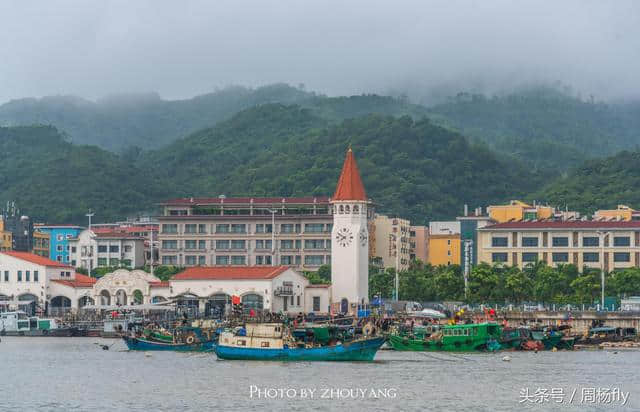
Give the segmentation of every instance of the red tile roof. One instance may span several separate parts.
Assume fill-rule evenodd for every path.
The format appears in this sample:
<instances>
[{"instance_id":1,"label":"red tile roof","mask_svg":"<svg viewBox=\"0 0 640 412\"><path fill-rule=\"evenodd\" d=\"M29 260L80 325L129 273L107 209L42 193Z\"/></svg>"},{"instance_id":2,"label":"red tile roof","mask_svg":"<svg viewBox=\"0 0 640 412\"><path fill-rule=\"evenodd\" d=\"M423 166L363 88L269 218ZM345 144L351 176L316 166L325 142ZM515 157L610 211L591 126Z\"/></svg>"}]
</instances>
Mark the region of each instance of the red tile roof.
<instances>
[{"instance_id":1,"label":"red tile roof","mask_svg":"<svg viewBox=\"0 0 640 412\"><path fill-rule=\"evenodd\" d=\"M631 229L636 228L640 229L640 221L620 221L616 222L612 221L532 221L528 222L508 222L491 225L478 230L509 229Z\"/></svg>"},{"instance_id":2,"label":"red tile roof","mask_svg":"<svg viewBox=\"0 0 640 412\"><path fill-rule=\"evenodd\" d=\"M149 284L151 288L163 288L168 287L170 286L168 281L161 281L157 282L150 282Z\"/></svg>"},{"instance_id":3,"label":"red tile roof","mask_svg":"<svg viewBox=\"0 0 640 412\"><path fill-rule=\"evenodd\" d=\"M60 262L57 262L47 258L31 253L26 252L10 251L5 251L0 253L5 254L9 256L43 266L52 267L57 267L73 269L71 267Z\"/></svg>"},{"instance_id":4,"label":"red tile roof","mask_svg":"<svg viewBox=\"0 0 640 412\"><path fill-rule=\"evenodd\" d=\"M144 238L138 235L133 234L129 233L113 232L93 232L96 234L96 238L103 238L124 239L144 239Z\"/></svg>"},{"instance_id":5,"label":"red tile roof","mask_svg":"<svg viewBox=\"0 0 640 412\"><path fill-rule=\"evenodd\" d=\"M218 197L216 198L182 198L172 199L160 204L162 205L185 206L220 204L244 204L248 205L252 203L257 204L315 204L313 203L321 204L329 202L329 198L325 196L318 196L314 197L266 197L262 198L242 197L230 197L222 199Z\"/></svg>"},{"instance_id":6,"label":"red tile roof","mask_svg":"<svg viewBox=\"0 0 640 412\"><path fill-rule=\"evenodd\" d=\"M218 266L214 267L191 267L180 273L174 276L171 280L224 280L237 279L241 280L264 279L273 279L288 269L288 266Z\"/></svg>"},{"instance_id":7,"label":"red tile roof","mask_svg":"<svg viewBox=\"0 0 640 412\"><path fill-rule=\"evenodd\" d=\"M345 159L340 177L332 200L356 200L365 201L367 200L365 191L355 159L352 150L349 148Z\"/></svg>"},{"instance_id":8,"label":"red tile roof","mask_svg":"<svg viewBox=\"0 0 640 412\"><path fill-rule=\"evenodd\" d=\"M97 279L81 274L77 273L75 275L75 280L54 279L51 281L58 283L75 288L91 288L97 281Z\"/></svg>"}]
</instances>

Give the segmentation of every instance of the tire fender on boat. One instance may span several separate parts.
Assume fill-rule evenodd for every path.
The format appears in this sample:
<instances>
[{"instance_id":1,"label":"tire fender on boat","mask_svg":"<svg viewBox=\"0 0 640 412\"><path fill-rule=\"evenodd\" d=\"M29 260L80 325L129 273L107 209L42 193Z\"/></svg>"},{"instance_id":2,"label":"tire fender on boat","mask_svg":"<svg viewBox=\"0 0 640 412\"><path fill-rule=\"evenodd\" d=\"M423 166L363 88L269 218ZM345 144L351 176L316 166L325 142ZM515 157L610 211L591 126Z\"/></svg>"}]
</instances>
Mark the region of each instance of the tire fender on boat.
<instances>
[{"instance_id":1,"label":"tire fender on boat","mask_svg":"<svg viewBox=\"0 0 640 412\"><path fill-rule=\"evenodd\" d=\"M186 341L186 343L190 345L194 343L195 341L195 337L193 336L188 336L185 341Z\"/></svg>"}]
</instances>

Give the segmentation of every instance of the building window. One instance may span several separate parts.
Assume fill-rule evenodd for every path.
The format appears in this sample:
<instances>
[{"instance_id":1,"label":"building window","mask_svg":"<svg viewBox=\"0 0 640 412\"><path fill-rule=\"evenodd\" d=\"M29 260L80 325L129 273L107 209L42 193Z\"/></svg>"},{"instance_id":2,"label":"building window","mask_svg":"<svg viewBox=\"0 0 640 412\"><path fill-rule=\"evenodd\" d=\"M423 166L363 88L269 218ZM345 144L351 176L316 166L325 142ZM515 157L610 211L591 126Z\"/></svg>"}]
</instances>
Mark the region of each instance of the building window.
<instances>
[{"instance_id":1,"label":"building window","mask_svg":"<svg viewBox=\"0 0 640 412\"><path fill-rule=\"evenodd\" d=\"M568 253L552 253L552 261L555 262L568 262L569 258L568 255L569 257Z\"/></svg>"},{"instance_id":2,"label":"building window","mask_svg":"<svg viewBox=\"0 0 640 412\"><path fill-rule=\"evenodd\" d=\"M206 250L206 241L204 240L199 240L198 243L198 249L201 250Z\"/></svg>"},{"instance_id":3,"label":"building window","mask_svg":"<svg viewBox=\"0 0 640 412\"><path fill-rule=\"evenodd\" d=\"M18 282L22 282L22 271L18 270L17 273L17 280Z\"/></svg>"},{"instance_id":4,"label":"building window","mask_svg":"<svg viewBox=\"0 0 640 412\"><path fill-rule=\"evenodd\" d=\"M538 237L522 237L522 246L525 247L538 247L539 241Z\"/></svg>"},{"instance_id":5,"label":"building window","mask_svg":"<svg viewBox=\"0 0 640 412\"><path fill-rule=\"evenodd\" d=\"M622 252L618 252L614 253L614 262L630 262L630 253Z\"/></svg>"},{"instance_id":6,"label":"building window","mask_svg":"<svg viewBox=\"0 0 640 412\"><path fill-rule=\"evenodd\" d=\"M263 256L256 256L256 265L263 265L264 263L264 261Z\"/></svg>"},{"instance_id":7,"label":"building window","mask_svg":"<svg viewBox=\"0 0 640 412\"><path fill-rule=\"evenodd\" d=\"M174 234L177 233L177 224L163 224L162 227L162 233L170 234Z\"/></svg>"},{"instance_id":8,"label":"building window","mask_svg":"<svg viewBox=\"0 0 640 412\"><path fill-rule=\"evenodd\" d=\"M508 254L506 253L492 253L492 262L497 263L502 263L507 262L508 256Z\"/></svg>"},{"instance_id":9,"label":"building window","mask_svg":"<svg viewBox=\"0 0 640 412\"><path fill-rule=\"evenodd\" d=\"M256 233L272 233L272 224L256 224Z\"/></svg>"},{"instance_id":10,"label":"building window","mask_svg":"<svg viewBox=\"0 0 640 412\"><path fill-rule=\"evenodd\" d=\"M325 240L323 239L306 239L304 245L305 249L324 249L325 247Z\"/></svg>"},{"instance_id":11,"label":"building window","mask_svg":"<svg viewBox=\"0 0 640 412\"><path fill-rule=\"evenodd\" d=\"M292 240L281 240L281 249L286 250L290 250L294 248L294 241Z\"/></svg>"},{"instance_id":12,"label":"building window","mask_svg":"<svg viewBox=\"0 0 640 412\"><path fill-rule=\"evenodd\" d=\"M106 245L98 245L98 253L107 253L108 248L107 247Z\"/></svg>"},{"instance_id":13,"label":"building window","mask_svg":"<svg viewBox=\"0 0 640 412\"><path fill-rule=\"evenodd\" d=\"M75 267L76 265L76 260L72 260L71 263L71 265Z\"/></svg>"},{"instance_id":14,"label":"building window","mask_svg":"<svg viewBox=\"0 0 640 412\"><path fill-rule=\"evenodd\" d=\"M193 250L197 248L197 241L195 240L185 240L185 249Z\"/></svg>"},{"instance_id":15,"label":"building window","mask_svg":"<svg viewBox=\"0 0 640 412\"><path fill-rule=\"evenodd\" d=\"M177 256L173 255L169 255L165 256L162 256L162 264L165 265L176 265L177 263Z\"/></svg>"},{"instance_id":16,"label":"building window","mask_svg":"<svg viewBox=\"0 0 640 412\"><path fill-rule=\"evenodd\" d=\"M229 224L216 224L216 233L229 233Z\"/></svg>"},{"instance_id":17,"label":"building window","mask_svg":"<svg viewBox=\"0 0 640 412\"><path fill-rule=\"evenodd\" d=\"M229 248L229 244L230 244L229 240L217 240L216 243L216 249L219 250L228 250Z\"/></svg>"},{"instance_id":18,"label":"building window","mask_svg":"<svg viewBox=\"0 0 640 412\"><path fill-rule=\"evenodd\" d=\"M56 237L57 241L63 241L64 239L64 235L62 234L58 234Z\"/></svg>"},{"instance_id":19,"label":"building window","mask_svg":"<svg viewBox=\"0 0 640 412\"><path fill-rule=\"evenodd\" d=\"M231 224L231 232L234 233L246 233L246 224Z\"/></svg>"},{"instance_id":20,"label":"building window","mask_svg":"<svg viewBox=\"0 0 640 412\"><path fill-rule=\"evenodd\" d=\"M261 250L268 250L272 249L272 241L270 240L256 240L256 249Z\"/></svg>"},{"instance_id":21,"label":"building window","mask_svg":"<svg viewBox=\"0 0 640 412\"><path fill-rule=\"evenodd\" d=\"M59 255L56 257L56 261L61 262L62 262L62 257L63 256Z\"/></svg>"},{"instance_id":22,"label":"building window","mask_svg":"<svg viewBox=\"0 0 640 412\"><path fill-rule=\"evenodd\" d=\"M312 223L310 224L305 224L304 229L306 234L307 233L322 233L324 229L324 224L320 223Z\"/></svg>"},{"instance_id":23,"label":"building window","mask_svg":"<svg viewBox=\"0 0 640 412\"><path fill-rule=\"evenodd\" d=\"M109 265L113 267L117 267L119 264L119 259L117 258L110 258L109 261Z\"/></svg>"},{"instance_id":24,"label":"building window","mask_svg":"<svg viewBox=\"0 0 640 412\"><path fill-rule=\"evenodd\" d=\"M538 253L524 252L526 253L522 253L522 261L525 262L537 262L538 258Z\"/></svg>"},{"instance_id":25,"label":"building window","mask_svg":"<svg viewBox=\"0 0 640 412\"><path fill-rule=\"evenodd\" d=\"M198 233L202 234L206 234L207 233L206 226L208 225L204 224L198 224Z\"/></svg>"},{"instance_id":26,"label":"building window","mask_svg":"<svg viewBox=\"0 0 640 412\"><path fill-rule=\"evenodd\" d=\"M132 260L130 259L123 259L122 262L123 267L132 268Z\"/></svg>"},{"instance_id":27,"label":"building window","mask_svg":"<svg viewBox=\"0 0 640 412\"><path fill-rule=\"evenodd\" d=\"M177 249L177 240L163 240L162 243L162 249L173 250Z\"/></svg>"},{"instance_id":28,"label":"building window","mask_svg":"<svg viewBox=\"0 0 640 412\"><path fill-rule=\"evenodd\" d=\"M9 282L9 271L4 271L4 280L5 282Z\"/></svg>"},{"instance_id":29,"label":"building window","mask_svg":"<svg viewBox=\"0 0 640 412\"><path fill-rule=\"evenodd\" d=\"M59 252L63 252L64 250L63 245L57 245L56 247L56 251Z\"/></svg>"},{"instance_id":30,"label":"building window","mask_svg":"<svg viewBox=\"0 0 640 412\"><path fill-rule=\"evenodd\" d=\"M492 247L507 247L508 245L508 238L506 237L493 237L492 240Z\"/></svg>"},{"instance_id":31,"label":"building window","mask_svg":"<svg viewBox=\"0 0 640 412\"><path fill-rule=\"evenodd\" d=\"M206 256L201 255L199 256L198 257L198 265L203 266L207 265L206 264Z\"/></svg>"},{"instance_id":32,"label":"building window","mask_svg":"<svg viewBox=\"0 0 640 412\"><path fill-rule=\"evenodd\" d=\"M244 256L232 256L231 259L231 264L234 265L245 265L246 263L246 257Z\"/></svg>"},{"instance_id":33,"label":"building window","mask_svg":"<svg viewBox=\"0 0 640 412\"><path fill-rule=\"evenodd\" d=\"M198 233L197 232L197 224L185 224L185 233L192 234Z\"/></svg>"},{"instance_id":34,"label":"building window","mask_svg":"<svg viewBox=\"0 0 640 412\"><path fill-rule=\"evenodd\" d=\"M77 253L77 247L73 246L72 248L71 246L71 253Z\"/></svg>"},{"instance_id":35,"label":"building window","mask_svg":"<svg viewBox=\"0 0 640 412\"><path fill-rule=\"evenodd\" d=\"M236 250L242 250L246 249L246 241L244 240L232 240L231 243L231 249Z\"/></svg>"},{"instance_id":36,"label":"building window","mask_svg":"<svg viewBox=\"0 0 640 412\"><path fill-rule=\"evenodd\" d=\"M296 255L295 258L295 265L301 265L301 257L300 255Z\"/></svg>"},{"instance_id":37,"label":"building window","mask_svg":"<svg viewBox=\"0 0 640 412\"><path fill-rule=\"evenodd\" d=\"M323 264L324 262L324 256L320 255L306 255L305 258L305 265L310 266L318 266Z\"/></svg>"},{"instance_id":38,"label":"building window","mask_svg":"<svg viewBox=\"0 0 640 412\"><path fill-rule=\"evenodd\" d=\"M555 247L568 247L568 237L552 237L552 246Z\"/></svg>"},{"instance_id":39,"label":"building window","mask_svg":"<svg viewBox=\"0 0 640 412\"><path fill-rule=\"evenodd\" d=\"M293 256L287 255L285 255L280 257L280 263L283 265L292 265L293 263Z\"/></svg>"},{"instance_id":40,"label":"building window","mask_svg":"<svg viewBox=\"0 0 640 412\"><path fill-rule=\"evenodd\" d=\"M599 262L599 253L591 252L585 252L587 253L583 253L583 262Z\"/></svg>"},{"instance_id":41,"label":"building window","mask_svg":"<svg viewBox=\"0 0 640 412\"><path fill-rule=\"evenodd\" d=\"M98 258L97 261L98 266L102 267L107 266L107 258Z\"/></svg>"},{"instance_id":42,"label":"building window","mask_svg":"<svg viewBox=\"0 0 640 412\"><path fill-rule=\"evenodd\" d=\"M132 252L132 246L130 245L125 245L124 247L124 251L125 253L129 253Z\"/></svg>"},{"instance_id":43,"label":"building window","mask_svg":"<svg viewBox=\"0 0 640 412\"><path fill-rule=\"evenodd\" d=\"M614 237L613 245L616 247L626 247L630 246L630 237Z\"/></svg>"},{"instance_id":44,"label":"building window","mask_svg":"<svg viewBox=\"0 0 640 412\"><path fill-rule=\"evenodd\" d=\"M196 265L196 256L185 256L185 263L186 265L190 265L192 266Z\"/></svg>"},{"instance_id":45,"label":"building window","mask_svg":"<svg viewBox=\"0 0 640 412\"><path fill-rule=\"evenodd\" d=\"M599 238L597 237L583 237L583 247L595 247L599 246Z\"/></svg>"},{"instance_id":46,"label":"building window","mask_svg":"<svg viewBox=\"0 0 640 412\"><path fill-rule=\"evenodd\" d=\"M216 265L228 265L229 263L229 256L216 256Z\"/></svg>"},{"instance_id":47,"label":"building window","mask_svg":"<svg viewBox=\"0 0 640 412\"><path fill-rule=\"evenodd\" d=\"M320 310L320 297L318 296L314 296L313 299L313 311L315 312L319 312Z\"/></svg>"},{"instance_id":48,"label":"building window","mask_svg":"<svg viewBox=\"0 0 640 412\"><path fill-rule=\"evenodd\" d=\"M281 224L280 229L281 227L281 233L294 233L294 224Z\"/></svg>"},{"instance_id":49,"label":"building window","mask_svg":"<svg viewBox=\"0 0 640 412\"><path fill-rule=\"evenodd\" d=\"M109 252L112 253L119 253L119 246L117 245L110 245L109 248Z\"/></svg>"}]
</instances>

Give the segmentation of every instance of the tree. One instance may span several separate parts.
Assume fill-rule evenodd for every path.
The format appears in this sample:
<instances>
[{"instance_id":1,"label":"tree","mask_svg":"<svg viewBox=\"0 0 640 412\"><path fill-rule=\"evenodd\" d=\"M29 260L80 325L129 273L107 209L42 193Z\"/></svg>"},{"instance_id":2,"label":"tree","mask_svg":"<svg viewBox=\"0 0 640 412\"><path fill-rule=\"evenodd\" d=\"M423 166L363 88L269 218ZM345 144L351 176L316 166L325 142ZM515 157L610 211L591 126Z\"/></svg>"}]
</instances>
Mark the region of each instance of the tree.
<instances>
[{"instance_id":1,"label":"tree","mask_svg":"<svg viewBox=\"0 0 640 412\"><path fill-rule=\"evenodd\" d=\"M464 279L460 265L451 265L449 266L443 266L437 269L434 279L434 284L438 300L459 300L464 299Z\"/></svg>"},{"instance_id":2,"label":"tree","mask_svg":"<svg viewBox=\"0 0 640 412\"><path fill-rule=\"evenodd\" d=\"M516 266L507 269L505 280L505 292L508 299L513 303L518 304L531 298L533 289L533 281L527 274Z\"/></svg>"},{"instance_id":3,"label":"tree","mask_svg":"<svg viewBox=\"0 0 640 412\"><path fill-rule=\"evenodd\" d=\"M607 282L608 289L620 297L626 297L640 294L640 269L636 268L630 268L622 271L613 273Z\"/></svg>"},{"instance_id":4,"label":"tree","mask_svg":"<svg viewBox=\"0 0 640 412\"><path fill-rule=\"evenodd\" d=\"M575 303L582 304L591 304L596 300L601 288L598 271L590 270L582 272L584 273L579 276L570 283L573 290L573 294L575 299Z\"/></svg>"},{"instance_id":5,"label":"tree","mask_svg":"<svg viewBox=\"0 0 640 412\"><path fill-rule=\"evenodd\" d=\"M482 263L472 268L469 278L469 299L474 302L490 303L499 301L502 298L501 293L500 277L497 268L484 263Z\"/></svg>"}]
</instances>

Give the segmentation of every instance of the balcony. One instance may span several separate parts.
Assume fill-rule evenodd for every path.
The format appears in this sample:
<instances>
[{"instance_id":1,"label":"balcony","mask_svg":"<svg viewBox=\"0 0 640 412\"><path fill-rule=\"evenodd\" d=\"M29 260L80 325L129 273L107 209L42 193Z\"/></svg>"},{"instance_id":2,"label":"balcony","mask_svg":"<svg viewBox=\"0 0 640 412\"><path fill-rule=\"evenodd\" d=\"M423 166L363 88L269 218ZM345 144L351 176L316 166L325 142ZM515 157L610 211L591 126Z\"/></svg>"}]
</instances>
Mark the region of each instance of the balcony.
<instances>
[{"instance_id":1,"label":"balcony","mask_svg":"<svg viewBox=\"0 0 640 412\"><path fill-rule=\"evenodd\" d=\"M280 286L276 288L274 292L275 296L293 296L293 287L291 286Z\"/></svg>"}]
</instances>

